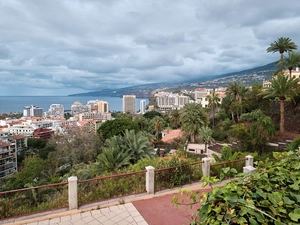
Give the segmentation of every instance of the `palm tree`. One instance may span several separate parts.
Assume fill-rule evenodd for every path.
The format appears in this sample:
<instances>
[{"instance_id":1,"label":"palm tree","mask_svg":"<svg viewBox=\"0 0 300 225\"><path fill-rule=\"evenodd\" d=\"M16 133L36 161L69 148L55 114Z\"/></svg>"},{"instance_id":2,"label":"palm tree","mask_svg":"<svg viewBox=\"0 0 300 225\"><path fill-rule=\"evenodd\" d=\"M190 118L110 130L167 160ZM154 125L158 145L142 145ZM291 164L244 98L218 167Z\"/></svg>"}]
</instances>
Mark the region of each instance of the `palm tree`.
<instances>
[{"instance_id":1,"label":"palm tree","mask_svg":"<svg viewBox=\"0 0 300 225\"><path fill-rule=\"evenodd\" d=\"M238 101L239 99L239 93L240 83L235 81L230 83L229 83L227 88L226 90L226 94L232 96L235 101Z\"/></svg>"},{"instance_id":2,"label":"palm tree","mask_svg":"<svg viewBox=\"0 0 300 225\"><path fill-rule=\"evenodd\" d=\"M241 116L241 120L244 121L248 121L250 124L249 132L252 145L261 152L265 145L270 139L272 137L274 137L276 130L272 120L271 117L265 116L261 110L255 110L250 113L246 113Z\"/></svg>"},{"instance_id":3,"label":"palm tree","mask_svg":"<svg viewBox=\"0 0 300 225\"><path fill-rule=\"evenodd\" d=\"M205 126L207 126L209 122L208 116L207 114L200 104L192 103L188 103L179 111L180 117L180 121L182 125L182 130L186 132L187 132L189 136L190 134L191 142L195 142L195 137L198 132L200 127Z\"/></svg>"},{"instance_id":4,"label":"palm tree","mask_svg":"<svg viewBox=\"0 0 300 225\"><path fill-rule=\"evenodd\" d=\"M123 137L124 145L126 149L125 148L126 153L127 151L131 157L131 161L134 165L138 160L146 158L151 158L155 157L155 153L153 147L150 142L148 138L145 134L146 133L142 132L135 133L135 130L125 130Z\"/></svg>"},{"instance_id":5,"label":"palm tree","mask_svg":"<svg viewBox=\"0 0 300 225\"><path fill-rule=\"evenodd\" d=\"M270 44L270 46L265 50L268 52L279 52L280 54L280 72L282 72L282 71L283 63L282 65L283 59L283 53L285 52L289 52L295 50L297 50L298 46L293 42L292 42L290 38L286 37L279 37L281 38L277 38L277 40Z\"/></svg>"},{"instance_id":6,"label":"palm tree","mask_svg":"<svg viewBox=\"0 0 300 225\"><path fill-rule=\"evenodd\" d=\"M100 174L104 172L112 172L116 175L117 171L125 167L126 166L130 165L131 156L128 152L124 152L122 149L114 148L105 148L102 153L98 155L96 164L95 165L96 168L94 169L95 173Z\"/></svg>"},{"instance_id":7,"label":"palm tree","mask_svg":"<svg viewBox=\"0 0 300 225\"><path fill-rule=\"evenodd\" d=\"M164 120L161 118L163 117L158 116L154 117L151 121L152 121L152 124L154 124L154 128L156 136L156 140L158 141L159 139L159 135L163 126L164 126Z\"/></svg>"},{"instance_id":8,"label":"palm tree","mask_svg":"<svg viewBox=\"0 0 300 225\"><path fill-rule=\"evenodd\" d=\"M213 90L212 94L207 96L208 100L208 105L212 111L212 124L214 128L215 109L216 110L220 105L220 101L219 94L214 92Z\"/></svg>"},{"instance_id":9,"label":"palm tree","mask_svg":"<svg viewBox=\"0 0 300 225\"><path fill-rule=\"evenodd\" d=\"M205 153L207 153L207 146L212 140L212 130L207 126L202 126L204 127L200 127L199 130L199 139L203 141L205 145Z\"/></svg>"},{"instance_id":10,"label":"palm tree","mask_svg":"<svg viewBox=\"0 0 300 225\"><path fill-rule=\"evenodd\" d=\"M227 88L226 91L226 95L229 96L233 96L231 97L235 100L231 103L229 110L230 111L232 115L232 119L234 120L234 115L236 115L236 116L239 121L239 115L243 113L244 106L244 102L246 94L248 91L248 89L246 85L240 82L235 82L237 81L230 83L229 83Z\"/></svg>"},{"instance_id":11,"label":"palm tree","mask_svg":"<svg viewBox=\"0 0 300 225\"><path fill-rule=\"evenodd\" d=\"M289 75L290 79L292 75L292 70L294 66L299 67L300 65L300 52L288 52L288 57L284 57L283 63L282 61L284 67L286 67L289 71Z\"/></svg>"},{"instance_id":12,"label":"palm tree","mask_svg":"<svg viewBox=\"0 0 300 225\"><path fill-rule=\"evenodd\" d=\"M289 99L293 100L295 96L299 95L299 87L298 82L300 82L298 78L293 77L290 79L282 73L279 73L272 77L270 81L271 85L271 87L267 89L264 93L263 92L264 98L279 98L280 102L280 133L284 133L284 112L285 114L284 107L284 100Z\"/></svg>"},{"instance_id":13,"label":"palm tree","mask_svg":"<svg viewBox=\"0 0 300 225\"><path fill-rule=\"evenodd\" d=\"M179 116L179 112L180 111L176 110L172 112L171 115L172 124L175 129L176 129L178 128L180 123Z\"/></svg>"}]
</instances>

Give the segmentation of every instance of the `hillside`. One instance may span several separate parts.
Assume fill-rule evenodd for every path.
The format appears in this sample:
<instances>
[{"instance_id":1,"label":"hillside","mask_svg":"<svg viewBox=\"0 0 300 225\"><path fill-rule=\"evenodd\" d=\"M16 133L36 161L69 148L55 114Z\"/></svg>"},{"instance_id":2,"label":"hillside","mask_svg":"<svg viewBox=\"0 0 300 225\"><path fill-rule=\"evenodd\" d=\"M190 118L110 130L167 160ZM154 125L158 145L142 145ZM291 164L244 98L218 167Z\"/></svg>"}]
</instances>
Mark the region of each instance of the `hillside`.
<instances>
[{"instance_id":1,"label":"hillside","mask_svg":"<svg viewBox=\"0 0 300 225\"><path fill-rule=\"evenodd\" d=\"M68 96L100 96L121 97L126 94L133 94L140 98L147 98L151 97L153 91L161 89L168 90L183 90L181 89L190 90L200 87L212 88L221 87L226 87L230 82L237 81L242 82L248 85L251 85L256 82L261 83L266 79L269 79L270 77L278 68L274 66L274 62L266 65L237 72L229 73L225 74L202 77L198 79L191 80L187 80L179 83L155 83L142 85L123 88L117 89L102 89L102 90L84 93L73 94Z\"/></svg>"}]
</instances>

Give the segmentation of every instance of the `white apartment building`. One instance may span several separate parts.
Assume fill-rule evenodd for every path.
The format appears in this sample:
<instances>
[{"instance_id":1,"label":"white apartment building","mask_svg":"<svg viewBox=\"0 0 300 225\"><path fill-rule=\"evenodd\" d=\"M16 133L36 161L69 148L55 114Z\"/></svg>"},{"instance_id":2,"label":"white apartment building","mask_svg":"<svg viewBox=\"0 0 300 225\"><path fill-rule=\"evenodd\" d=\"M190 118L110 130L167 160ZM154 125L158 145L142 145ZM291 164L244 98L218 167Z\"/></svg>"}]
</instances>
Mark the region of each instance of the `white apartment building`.
<instances>
[{"instance_id":1,"label":"white apartment building","mask_svg":"<svg viewBox=\"0 0 300 225\"><path fill-rule=\"evenodd\" d=\"M128 113L135 114L136 112L136 96L134 95L123 95L122 104L122 112L125 113L130 112Z\"/></svg>"},{"instance_id":2,"label":"white apartment building","mask_svg":"<svg viewBox=\"0 0 300 225\"><path fill-rule=\"evenodd\" d=\"M95 112L84 112L86 113L82 113L78 114L78 120L81 121L88 119L98 120L103 121L110 120L112 119L111 114L111 113Z\"/></svg>"},{"instance_id":3,"label":"white apartment building","mask_svg":"<svg viewBox=\"0 0 300 225\"><path fill-rule=\"evenodd\" d=\"M163 111L166 110L172 110L179 109L183 108L184 105L189 102L189 97L187 96L182 96L178 94L166 93L163 96L161 92L160 94L156 96L156 102L159 109Z\"/></svg>"},{"instance_id":4,"label":"white apartment building","mask_svg":"<svg viewBox=\"0 0 300 225\"><path fill-rule=\"evenodd\" d=\"M13 135L23 135L28 137L32 137L33 135L34 130L38 128L51 128L58 124L55 122L54 121L56 120L46 120L36 121L28 120L25 122L23 122L19 124L15 124L11 126L8 127L8 131Z\"/></svg>"},{"instance_id":5,"label":"white apartment building","mask_svg":"<svg viewBox=\"0 0 300 225\"><path fill-rule=\"evenodd\" d=\"M31 105L32 106L25 106L23 110L23 116L26 117L42 117L43 115L43 109L39 107Z\"/></svg>"},{"instance_id":6,"label":"white apartment building","mask_svg":"<svg viewBox=\"0 0 300 225\"><path fill-rule=\"evenodd\" d=\"M55 118L60 119L64 118L64 108L62 104L51 104L49 109L48 112L49 115Z\"/></svg>"},{"instance_id":7,"label":"white apartment building","mask_svg":"<svg viewBox=\"0 0 300 225\"><path fill-rule=\"evenodd\" d=\"M80 113L89 112L91 112L91 104L89 104L85 105L78 101L77 101L73 103L71 107L71 112L72 116L76 115Z\"/></svg>"},{"instance_id":8,"label":"white apartment building","mask_svg":"<svg viewBox=\"0 0 300 225\"><path fill-rule=\"evenodd\" d=\"M140 100L140 113L143 114L146 112L146 100Z\"/></svg>"}]
</instances>

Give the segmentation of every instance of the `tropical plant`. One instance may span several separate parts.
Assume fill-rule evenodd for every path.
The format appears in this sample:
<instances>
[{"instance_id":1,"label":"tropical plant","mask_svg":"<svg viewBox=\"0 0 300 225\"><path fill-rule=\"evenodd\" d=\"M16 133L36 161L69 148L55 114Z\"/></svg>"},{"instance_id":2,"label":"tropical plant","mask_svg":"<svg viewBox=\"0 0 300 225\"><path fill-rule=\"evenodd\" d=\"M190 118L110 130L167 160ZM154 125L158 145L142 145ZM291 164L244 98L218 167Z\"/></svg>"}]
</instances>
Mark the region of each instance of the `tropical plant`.
<instances>
[{"instance_id":1,"label":"tropical plant","mask_svg":"<svg viewBox=\"0 0 300 225\"><path fill-rule=\"evenodd\" d=\"M153 158L155 157L155 153L153 147L144 132L139 132L137 133L136 134L134 130L125 130L123 137L122 136L123 142L123 146L126 152L130 155L131 159L131 163L135 164L138 160L146 158Z\"/></svg>"},{"instance_id":2,"label":"tropical plant","mask_svg":"<svg viewBox=\"0 0 300 225\"><path fill-rule=\"evenodd\" d=\"M104 172L111 172L115 174L121 169L125 167L126 166L130 165L131 155L127 152L119 148L110 148L108 147L104 149L102 153L98 155L96 163L93 164L95 165L94 172L99 175L103 173Z\"/></svg>"},{"instance_id":3,"label":"tropical plant","mask_svg":"<svg viewBox=\"0 0 300 225\"><path fill-rule=\"evenodd\" d=\"M278 98L280 101L280 133L284 133L285 130L284 125L284 115L285 111L284 107L284 103L286 99L290 99L293 100L295 96L299 95L299 87L298 82L300 82L299 78L292 77L290 80L288 76L286 76L283 73L279 73L272 77L270 81L271 85L271 87L266 90L262 95L264 95L264 98Z\"/></svg>"},{"instance_id":4,"label":"tropical plant","mask_svg":"<svg viewBox=\"0 0 300 225\"><path fill-rule=\"evenodd\" d=\"M208 126L204 126L199 128L199 139L203 141L205 145L205 153L209 153L207 151L207 145L211 143L212 141L212 131Z\"/></svg>"},{"instance_id":5,"label":"tropical plant","mask_svg":"<svg viewBox=\"0 0 300 225\"><path fill-rule=\"evenodd\" d=\"M265 145L270 139L270 138L274 137L276 130L274 125L270 117L264 115L261 110L256 110L249 113L243 114L241 115L241 119L242 121L246 121L250 123L249 131L251 143L255 148L259 150L261 153Z\"/></svg>"},{"instance_id":6,"label":"tropical plant","mask_svg":"<svg viewBox=\"0 0 300 225\"><path fill-rule=\"evenodd\" d=\"M151 121L151 122L153 125L154 130L155 132L157 142L159 139L159 135L161 131L164 126L164 122L165 122L162 117L158 116L154 117Z\"/></svg>"},{"instance_id":7,"label":"tropical plant","mask_svg":"<svg viewBox=\"0 0 300 225\"><path fill-rule=\"evenodd\" d=\"M211 109L212 113L212 125L214 128L214 125L215 113L217 109L220 105L220 101L219 94L214 92L213 90L212 94L207 96L208 102L208 107Z\"/></svg>"},{"instance_id":8,"label":"tropical plant","mask_svg":"<svg viewBox=\"0 0 300 225\"><path fill-rule=\"evenodd\" d=\"M270 46L265 50L268 52L274 52L272 53L279 52L280 54L280 72L282 72L283 64L284 52L289 52L295 50L297 50L298 46L293 42L292 41L290 38L286 37L278 37L277 40L270 44Z\"/></svg>"},{"instance_id":9,"label":"tropical plant","mask_svg":"<svg viewBox=\"0 0 300 225\"><path fill-rule=\"evenodd\" d=\"M292 71L294 67L299 67L300 65L300 52L290 52L289 50L288 55L288 57L284 57L284 59L282 63L283 63L283 66L289 70L289 78L293 77L292 76Z\"/></svg>"},{"instance_id":10,"label":"tropical plant","mask_svg":"<svg viewBox=\"0 0 300 225\"><path fill-rule=\"evenodd\" d=\"M180 119L179 119L180 117L179 110L174 110L171 114L171 118L172 126L176 129L179 127L180 123Z\"/></svg>"},{"instance_id":11,"label":"tropical plant","mask_svg":"<svg viewBox=\"0 0 300 225\"><path fill-rule=\"evenodd\" d=\"M300 164L299 159L300 155L300 151L291 152L274 155L279 160L262 162L258 163L257 170L253 173L240 174L234 179L223 185L212 186L212 191L201 194L190 191L183 192L192 200L192 204L200 203L201 207L197 211L198 217L190 224L197 224L201 225L210 224L230 224L234 225L239 224L273 224L277 225L290 224L300 224L300 197L299 193L300 175ZM221 181L209 176L209 181L204 184L212 184ZM178 202L178 198L174 197L171 201L177 205L186 203ZM222 171L231 171L226 168Z\"/></svg>"},{"instance_id":12,"label":"tropical plant","mask_svg":"<svg viewBox=\"0 0 300 225\"><path fill-rule=\"evenodd\" d=\"M207 126L209 122L207 113L205 111L200 104L191 103L187 103L179 112L180 116L180 121L182 125L181 127L183 131L187 132L189 134L191 142L195 142L195 136L196 136L198 132L200 127L205 126Z\"/></svg>"}]
</instances>

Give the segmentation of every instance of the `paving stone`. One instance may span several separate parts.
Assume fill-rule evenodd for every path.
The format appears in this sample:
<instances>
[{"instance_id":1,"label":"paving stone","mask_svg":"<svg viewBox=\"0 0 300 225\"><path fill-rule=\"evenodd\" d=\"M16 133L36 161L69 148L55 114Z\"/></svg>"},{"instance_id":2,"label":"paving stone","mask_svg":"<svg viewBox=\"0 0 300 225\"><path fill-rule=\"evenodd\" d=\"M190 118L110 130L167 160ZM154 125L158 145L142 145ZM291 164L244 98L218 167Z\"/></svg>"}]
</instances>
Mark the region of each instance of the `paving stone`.
<instances>
[{"instance_id":1,"label":"paving stone","mask_svg":"<svg viewBox=\"0 0 300 225\"><path fill-rule=\"evenodd\" d=\"M40 221L39 220L38 225L49 225L50 223L49 219L46 220Z\"/></svg>"}]
</instances>

